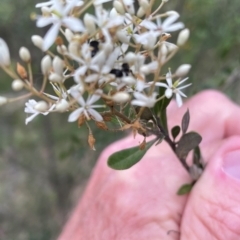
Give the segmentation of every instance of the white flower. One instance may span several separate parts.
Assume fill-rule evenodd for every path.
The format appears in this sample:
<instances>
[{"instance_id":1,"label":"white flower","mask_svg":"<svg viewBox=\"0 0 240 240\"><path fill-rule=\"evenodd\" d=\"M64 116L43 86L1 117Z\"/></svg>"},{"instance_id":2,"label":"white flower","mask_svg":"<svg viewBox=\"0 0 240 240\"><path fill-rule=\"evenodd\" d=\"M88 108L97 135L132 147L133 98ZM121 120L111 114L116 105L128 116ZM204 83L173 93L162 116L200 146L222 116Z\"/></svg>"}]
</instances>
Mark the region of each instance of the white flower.
<instances>
[{"instance_id":1,"label":"white flower","mask_svg":"<svg viewBox=\"0 0 240 240\"><path fill-rule=\"evenodd\" d=\"M52 12L53 12L52 16L42 16L38 17L36 25L38 26L36 27L44 27L50 24L52 24L52 26L48 31L44 37L43 42L42 50L45 51L49 49L54 42L58 34L61 25L63 25L67 27L71 30L75 32L81 32L85 31L85 28L81 20L78 19L70 16L68 16L69 12L75 7L78 0L74 0L70 1L64 5L59 2L61 1L57 0L52 0L53 4L54 4L53 7Z\"/></svg>"},{"instance_id":2,"label":"white flower","mask_svg":"<svg viewBox=\"0 0 240 240\"><path fill-rule=\"evenodd\" d=\"M56 0L49 0L51 1L39 3L35 5L36 8L49 7L53 5L54 5L55 1ZM75 1L75 6L78 7L82 6L84 3L82 0L77 0L79 1ZM66 0L67 3L71 2L73 0Z\"/></svg>"},{"instance_id":3,"label":"white flower","mask_svg":"<svg viewBox=\"0 0 240 240\"><path fill-rule=\"evenodd\" d=\"M30 99L29 101L25 103L25 107L24 112L28 114L32 114L32 115L26 118L25 123L26 125L31 121L38 115L41 114L46 115L54 109L55 105L54 103L49 110L45 112L41 112L36 110L35 107L35 106L39 103L34 100L35 99Z\"/></svg>"},{"instance_id":4,"label":"white flower","mask_svg":"<svg viewBox=\"0 0 240 240\"><path fill-rule=\"evenodd\" d=\"M172 77L170 69L166 76L167 85L166 83L157 82L155 85L157 86L164 87L166 88L165 95L167 98L171 98L174 93L176 96L176 100L178 107L181 107L183 102L182 101L182 97L187 97L181 90L191 85L191 83L184 86L179 87L181 84L188 80L188 78L186 78L180 81L176 81L173 85L172 81Z\"/></svg>"},{"instance_id":5,"label":"white flower","mask_svg":"<svg viewBox=\"0 0 240 240\"><path fill-rule=\"evenodd\" d=\"M6 43L1 37L0 39L0 66L8 67L10 64L10 57L8 45Z\"/></svg>"},{"instance_id":6,"label":"white flower","mask_svg":"<svg viewBox=\"0 0 240 240\"><path fill-rule=\"evenodd\" d=\"M143 107L147 107L151 108L155 105L156 101L156 98L158 94L155 92L150 96L146 96L145 94L138 92L134 92L133 94L136 99L132 100L131 103L133 105L135 105Z\"/></svg>"},{"instance_id":7,"label":"white flower","mask_svg":"<svg viewBox=\"0 0 240 240\"><path fill-rule=\"evenodd\" d=\"M163 21L163 23L162 23L160 18L157 18L157 22L156 24L153 22L147 19L143 20L140 24L141 27L144 27L150 30L150 32L154 32L153 33L156 37L162 34L163 33L167 33L177 31L183 28L184 28L184 24L181 22L174 23L179 18L179 14L177 13L174 14L172 14ZM146 34L145 32L144 34Z\"/></svg>"},{"instance_id":8,"label":"white flower","mask_svg":"<svg viewBox=\"0 0 240 240\"><path fill-rule=\"evenodd\" d=\"M100 99L102 92L102 90L98 89L93 95L89 95L87 101L85 101L80 92L74 89L73 88L70 92L70 93L77 101L81 106L81 107L73 111L69 116L68 120L69 122L73 122L77 120L83 113L89 121L90 119L90 115L97 121L103 121L103 120L102 116L93 108L99 108L106 107L103 105L92 105L92 104Z\"/></svg>"}]
</instances>

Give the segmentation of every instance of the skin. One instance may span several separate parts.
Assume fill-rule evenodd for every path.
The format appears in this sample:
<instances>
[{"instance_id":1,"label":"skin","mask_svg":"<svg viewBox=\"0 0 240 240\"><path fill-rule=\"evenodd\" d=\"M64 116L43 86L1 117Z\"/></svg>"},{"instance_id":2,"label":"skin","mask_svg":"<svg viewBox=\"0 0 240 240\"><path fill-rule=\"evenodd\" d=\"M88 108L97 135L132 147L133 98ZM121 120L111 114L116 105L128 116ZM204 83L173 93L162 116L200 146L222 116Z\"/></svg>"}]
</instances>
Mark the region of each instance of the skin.
<instances>
[{"instance_id":1,"label":"skin","mask_svg":"<svg viewBox=\"0 0 240 240\"><path fill-rule=\"evenodd\" d=\"M168 111L169 127L181 123L181 118L188 107L191 117L189 129L196 131L202 135L203 139L201 145L202 155L207 165L201 177L195 185L190 194L182 196L175 194L181 185L192 182L187 173L165 142L151 148L140 162L128 170L124 171L116 171L109 168L106 163L109 155L115 151L135 145L142 141L141 135L135 139L131 136L114 143L103 151L92 174L83 196L63 230L58 240L113 240L157 240L161 239L172 240L240 240L240 180L227 174L223 167L226 154L231 151L240 149L240 108L223 95L215 91L205 91L188 100L182 108L178 108L175 103L171 104Z\"/></svg>"}]
</instances>

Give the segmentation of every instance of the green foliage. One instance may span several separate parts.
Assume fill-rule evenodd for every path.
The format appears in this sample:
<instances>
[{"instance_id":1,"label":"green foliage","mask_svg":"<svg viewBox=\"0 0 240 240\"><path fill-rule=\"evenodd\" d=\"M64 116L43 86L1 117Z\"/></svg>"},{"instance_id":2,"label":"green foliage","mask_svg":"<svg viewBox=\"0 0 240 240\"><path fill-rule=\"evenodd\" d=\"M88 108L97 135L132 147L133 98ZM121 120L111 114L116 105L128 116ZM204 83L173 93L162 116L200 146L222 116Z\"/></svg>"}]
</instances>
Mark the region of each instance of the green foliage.
<instances>
[{"instance_id":1,"label":"green foliage","mask_svg":"<svg viewBox=\"0 0 240 240\"><path fill-rule=\"evenodd\" d=\"M108 160L108 166L116 170L123 170L127 169L131 167L137 163L142 159L145 154L149 149L156 141L156 139L155 139L148 142L143 150L139 149L139 146L138 146L131 148L125 149L121 151L116 152L111 155Z\"/></svg>"}]
</instances>

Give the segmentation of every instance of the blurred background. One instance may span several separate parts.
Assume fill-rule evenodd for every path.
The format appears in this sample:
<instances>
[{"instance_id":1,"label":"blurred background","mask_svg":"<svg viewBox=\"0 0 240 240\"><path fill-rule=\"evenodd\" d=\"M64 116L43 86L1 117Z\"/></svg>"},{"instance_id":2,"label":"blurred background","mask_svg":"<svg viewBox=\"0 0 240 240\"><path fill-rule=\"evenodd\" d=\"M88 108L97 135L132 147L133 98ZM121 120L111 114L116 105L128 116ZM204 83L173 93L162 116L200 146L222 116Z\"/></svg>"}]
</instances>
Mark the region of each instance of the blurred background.
<instances>
[{"instance_id":1,"label":"blurred background","mask_svg":"<svg viewBox=\"0 0 240 240\"><path fill-rule=\"evenodd\" d=\"M87 130L83 127L79 130L75 124L69 124L67 120L68 114L51 114L46 117L41 115L25 126L24 100L13 104L1 107L0 112L0 240L49 240L56 239L73 208L80 197L94 165L100 153L104 147L116 139L122 138L123 134L106 133L102 131L95 131L94 135L97 141L96 146L97 151L90 151L86 142ZM192 67L189 77L193 84L187 93L190 96L202 89L217 89L225 93L236 102L240 103L240 19L240 7L239 0L231 0L231 4L226 0L203 0L199 1L181 0L182 1L172 0L165 5L165 10L177 10L181 15L180 19L191 32L190 40L169 64L173 71L181 64L190 63ZM35 34L43 36L46 29L37 29L34 22L30 20L30 13L37 12L34 7L37 2L36 0L1 0L0 13L0 37L4 38L9 45L10 50L13 61L19 61L18 52L20 47L24 46L30 49L33 60L37 64L33 66L35 74L34 79L36 84L41 84L41 73L39 63L43 55L31 42L31 36ZM0 70L0 95L9 96L13 94L11 87L11 79ZM175 42L177 34L169 40Z\"/></svg>"}]
</instances>

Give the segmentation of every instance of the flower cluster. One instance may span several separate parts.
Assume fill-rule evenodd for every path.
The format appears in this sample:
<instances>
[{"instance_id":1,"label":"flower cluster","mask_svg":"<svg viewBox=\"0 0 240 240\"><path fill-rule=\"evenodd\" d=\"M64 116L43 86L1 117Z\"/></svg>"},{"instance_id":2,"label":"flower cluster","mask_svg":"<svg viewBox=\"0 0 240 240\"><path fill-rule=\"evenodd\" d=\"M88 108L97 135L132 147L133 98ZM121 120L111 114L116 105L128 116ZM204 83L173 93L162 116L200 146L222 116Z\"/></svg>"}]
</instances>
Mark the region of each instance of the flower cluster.
<instances>
[{"instance_id":1,"label":"flower cluster","mask_svg":"<svg viewBox=\"0 0 240 240\"><path fill-rule=\"evenodd\" d=\"M190 64L182 64L173 74L167 64L189 37L189 30L184 28L184 23L178 22L179 14L174 11L159 13L166 1L162 0L161 4L154 8L154 1L144 0L135 1L131 0L51 0L37 4L36 8L41 8L41 15L36 15L36 27L44 27L49 25L49 29L44 37L36 35L32 36L32 41L35 46L45 53L40 64L43 77L41 89L37 89L32 72L31 52L25 47L21 47L19 53L22 63L18 63L16 68L12 66L8 47L4 40L0 37L0 67L13 79L12 86L13 90L18 91L24 88L29 92L21 98L34 96L40 100L29 99L25 105L25 111L28 115L26 119L26 125L40 114L46 115L55 112L69 112L68 122L77 121L79 126L86 124L89 130L89 145L94 148L94 139L88 121L95 121L98 127L104 130L108 129L107 121L116 118L122 127L117 130L123 130L126 125L131 126L144 135L147 128L143 122L144 109L153 109L164 98L171 99L175 94L178 107L182 105L182 97L187 97L181 90L192 84L182 85L189 78L184 78L191 68ZM167 41L171 38L170 33L180 30L176 44ZM10 99L0 96L0 105L20 99ZM46 85L51 83L55 96L46 92ZM162 66L167 66L168 72L161 73ZM94 13L89 12L90 7L94 8ZM164 89L164 94L160 95L160 89ZM113 6L107 10L106 6Z\"/></svg>"}]
</instances>

